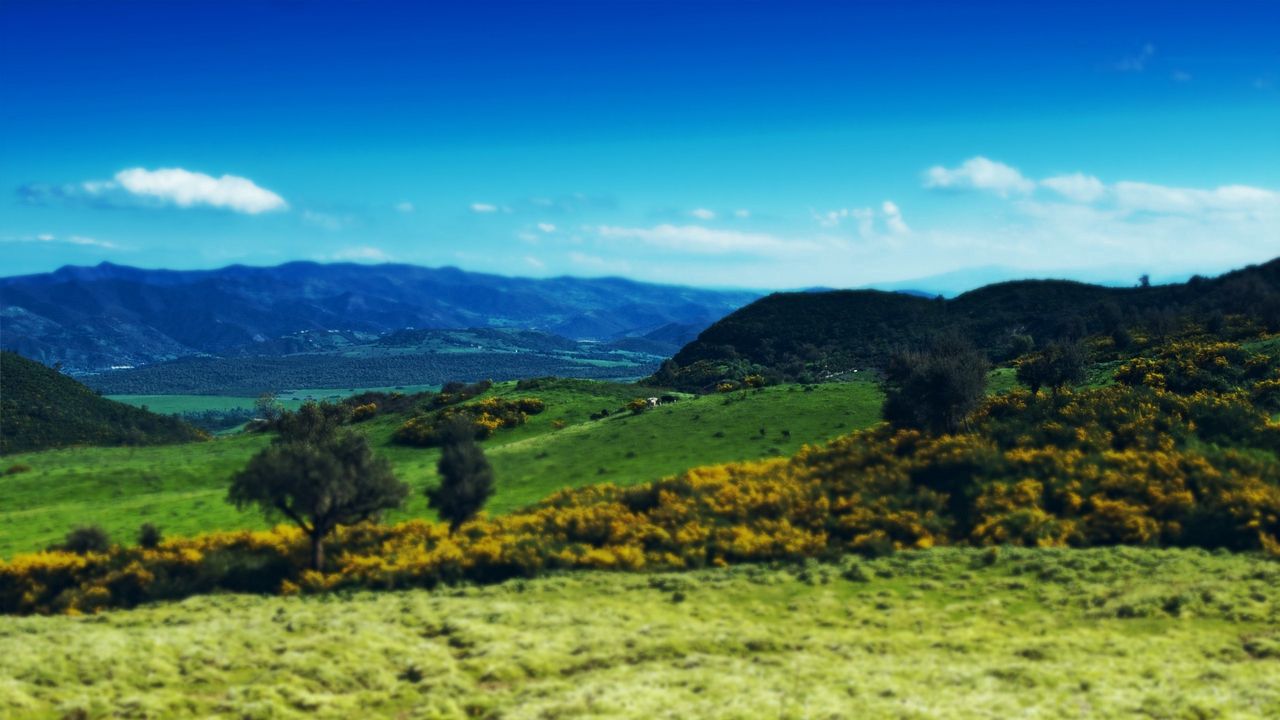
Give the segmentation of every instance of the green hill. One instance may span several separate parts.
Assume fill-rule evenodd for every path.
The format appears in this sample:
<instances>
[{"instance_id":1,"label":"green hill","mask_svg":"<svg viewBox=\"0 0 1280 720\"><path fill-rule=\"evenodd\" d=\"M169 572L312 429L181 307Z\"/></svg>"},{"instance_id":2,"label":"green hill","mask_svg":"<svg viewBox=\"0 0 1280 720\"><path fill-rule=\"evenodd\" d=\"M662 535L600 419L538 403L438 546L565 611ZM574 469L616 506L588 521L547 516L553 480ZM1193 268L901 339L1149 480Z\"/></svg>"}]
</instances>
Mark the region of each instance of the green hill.
<instances>
[{"instance_id":1,"label":"green hill","mask_svg":"<svg viewBox=\"0 0 1280 720\"><path fill-rule=\"evenodd\" d=\"M0 352L0 454L76 445L151 445L199 440L204 434L181 421L100 397L94 391L50 368L10 352Z\"/></svg>"},{"instance_id":2,"label":"green hill","mask_svg":"<svg viewBox=\"0 0 1280 720\"><path fill-rule=\"evenodd\" d=\"M853 371L881 367L892 351L917 345L940 332L959 332L998 361L1014 358L1033 344L1064 338L1095 336L1122 338L1129 334L1147 337L1170 335L1191 322L1226 340L1280 329L1280 263L1279 259L1210 279L1196 277L1185 283L1146 287L1118 288L1055 280L1016 281L990 285L948 300L871 290L792 293L776 293L736 311L706 329L659 370L652 382L693 391L704 390L725 379L739 379L756 372L774 380L810 382L845 376Z\"/></svg>"},{"instance_id":3,"label":"green hill","mask_svg":"<svg viewBox=\"0 0 1280 720\"><path fill-rule=\"evenodd\" d=\"M500 431L482 444L497 473L498 488L487 509L492 514L510 512L563 488L606 482L630 486L705 464L793 454L807 443L818 443L878 422L882 394L873 382L832 383L815 387L781 386L743 393L685 398L638 415L617 412L627 401L653 391L626 384L559 379L519 388L515 382L499 383L485 396L539 397L548 408L518 428ZM153 447L78 447L23 453L6 460L31 467L28 472L0 477L0 557L41 548L62 538L70 528L89 523L100 524L119 540L131 541L141 523L155 523L169 535L190 535L211 530L264 527L264 522L256 512L238 512L224 501L229 477L270 441L265 434L238 434L205 442ZM415 489L406 508L390 520L433 516L421 492L435 481L439 450L396 445L391 436L407 416L393 412L354 425ZM602 408L612 411L608 419L590 420Z\"/></svg>"}]
</instances>

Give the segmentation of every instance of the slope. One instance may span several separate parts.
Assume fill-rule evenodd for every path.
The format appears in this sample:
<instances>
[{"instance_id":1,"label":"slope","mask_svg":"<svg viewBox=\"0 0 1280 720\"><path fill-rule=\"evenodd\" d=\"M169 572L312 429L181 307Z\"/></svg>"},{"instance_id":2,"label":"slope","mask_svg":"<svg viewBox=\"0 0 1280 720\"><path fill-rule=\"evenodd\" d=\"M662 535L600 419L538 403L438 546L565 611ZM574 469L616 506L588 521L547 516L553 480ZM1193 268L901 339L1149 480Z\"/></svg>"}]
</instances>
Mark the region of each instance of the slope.
<instances>
[{"instance_id":1,"label":"slope","mask_svg":"<svg viewBox=\"0 0 1280 720\"><path fill-rule=\"evenodd\" d=\"M10 352L0 352L0 453L10 453L73 445L150 445L191 441L202 438L201 433L181 421L100 397L87 387L54 370Z\"/></svg>"},{"instance_id":2,"label":"slope","mask_svg":"<svg viewBox=\"0 0 1280 720\"><path fill-rule=\"evenodd\" d=\"M797 386L771 387L759 392L691 398L636 416L615 413L603 421L589 418L603 408L613 411L646 390L629 385L578 380L558 380L533 389L517 390L515 382L496 385L492 395L543 398L548 409L519 428L502 431L483 443L498 475L498 491L487 507L491 513L509 512L562 488L604 482L635 484L704 464L794 453L805 443L818 443L877 421L881 395L874 382L828 384L807 391ZM127 543L140 525L151 521L172 535L190 535L209 530L266 526L258 514L238 512L224 501L228 479L270 440L267 436L242 434L199 443L159 447L71 448L14 455L8 462L30 466L28 472L0 476L0 492L6 499L0 510L0 557L48 546L76 525L96 522ZM396 474L415 488L407 507L391 520L431 516L421 490L436 482L437 450L393 445L390 437L405 416L392 414L355 425L395 467Z\"/></svg>"}]
</instances>

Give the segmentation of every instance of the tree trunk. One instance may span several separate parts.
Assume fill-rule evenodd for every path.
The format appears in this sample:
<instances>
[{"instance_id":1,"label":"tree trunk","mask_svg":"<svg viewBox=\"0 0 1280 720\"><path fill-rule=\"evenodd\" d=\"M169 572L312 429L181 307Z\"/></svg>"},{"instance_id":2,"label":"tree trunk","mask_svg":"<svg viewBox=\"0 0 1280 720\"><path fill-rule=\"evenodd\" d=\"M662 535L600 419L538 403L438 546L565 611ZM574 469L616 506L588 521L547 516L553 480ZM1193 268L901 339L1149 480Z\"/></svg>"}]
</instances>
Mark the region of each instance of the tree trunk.
<instances>
[{"instance_id":1,"label":"tree trunk","mask_svg":"<svg viewBox=\"0 0 1280 720\"><path fill-rule=\"evenodd\" d=\"M311 535L311 569L318 572L322 571L324 560L323 536L318 533Z\"/></svg>"}]
</instances>

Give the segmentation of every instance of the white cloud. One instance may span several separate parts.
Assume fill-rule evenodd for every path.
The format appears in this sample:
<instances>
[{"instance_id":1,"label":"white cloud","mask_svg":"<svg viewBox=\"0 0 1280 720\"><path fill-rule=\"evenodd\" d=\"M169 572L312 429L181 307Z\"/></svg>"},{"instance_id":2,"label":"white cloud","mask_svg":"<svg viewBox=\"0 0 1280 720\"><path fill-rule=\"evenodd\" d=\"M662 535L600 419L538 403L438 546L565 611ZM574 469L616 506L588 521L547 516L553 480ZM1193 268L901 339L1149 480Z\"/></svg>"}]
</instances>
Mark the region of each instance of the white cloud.
<instances>
[{"instance_id":1,"label":"white cloud","mask_svg":"<svg viewBox=\"0 0 1280 720\"><path fill-rule=\"evenodd\" d=\"M942 166L931 167L925 173L924 186L929 188L990 191L1004 198L1012 194L1027 194L1035 190L1035 182L1023 176L1017 169L1002 163L993 161L981 156L977 156L966 160L960 167L948 169Z\"/></svg>"},{"instance_id":2,"label":"white cloud","mask_svg":"<svg viewBox=\"0 0 1280 720\"><path fill-rule=\"evenodd\" d=\"M1124 72L1140 72L1144 71L1148 62L1154 57L1156 50L1154 45L1150 43L1146 43L1138 54L1126 57L1115 63L1114 68L1119 71Z\"/></svg>"},{"instance_id":3,"label":"white cloud","mask_svg":"<svg viewBox=\"0 0 1280 720\"><path fill-rule=\"evenodd\" d=\"M178 168L165 168L150 170L141 167L122 170L115 175L115 185L134 195L158 199L182 207L202 205L248 214L255 214L287 208L287 204L281 196L257 185L247 178L230 175L215 178L209 175ZM83 184L86 191L95 194L112 188L107 183L91 181Z\"/></svg>"},{"instance_id":4,"label":"white cloud","mask_svg":"<svg viewBox=\"0 0 1280 720\"><path fill-rule=\"evenodd\" d=\"M688 214L700 220L712 220L716 218L716 213L712 210L705 208L698 208L693 210Z\"/></svg>"},{"instance_id":5,"label":"white cloud","mask_svg":"<svg viewBox=\"0 0 1280 720\"><path fill-rule=\"evenodd\" d=\"M402 201L394 205L394 209L402 213L411 213L415 211L414 205L410 202L406 201Z\"/></svg>"},{"instance_id":6,"label":"white cloud","mask_svg":"<svg viewBox=\"0 0 1280 720\"><path fill-rule=\"evenodd\" d=\"M365 246L358 246L341 249L329 258L336 261L376 263L390 262L391 258L386 252L377 247Z\"/></svg>"},{"instance_id":7,"label":"white cloud","mask_svg":"<svg viewBox=\"0 0 1280 720\"><path fill-rule=\"evenodd\" d=\"M50 233L41 233L33 235L0 238L0 242L15 243L37 243L66 244L114 250L119 248L116 244L87 236L74 234L65 236L60 236Z\"/></svg>"},{"instance_id":8,"label":"white cloud","mask_svg":"<svg viewBox=\"0 0 1280 720\"><path fill-rule=\"evenodd\" d=\"M305 223L330 231L338 231L352 223L352 218L345 216L339 216L326 213L309 210L304 210L301 217Z\"/></svg>"},{"instance_id":9,"label":"white cloud","mask_svg":"<svg viewBox=\"0 0 1280 720\"><path fill-rule=\"evenodd\" d=\"M874 218L874 212L869 208L841 208L822 212L811 210L811 216L823 228L837 228L846 220L851 218L858 221L861 234L865 236L870 235L872 231L872 222Z\"/></svg>"},{"instance_id":10,"label":"white cloud","mask_svg":"<svg viewBox=\"0 0 1280 720\"><path fill-rule=\"evenodd\" d=\"M118 187L117 183L110 181L96 181L92 180L81 183L81 186L84 191L92 195L99 195L114 189Z\"/></svg>"},{"instance_id":11,"label":"white cloud","mask_svg":"<svg viewBox=\"0 0 1280 720\"><path fill-rule=\"evenodd\" d=\"M545 222L541 222L536 225L538 229L544 233L550 233L555 232L556 228L554 224Z\"/></svg>"},{"instance_id":12,"label":"white cloud","mask_svg":"<svg viewBox=\"0 0 1280 720\"><path fill-rule=\"evenodd\" d=\"M823 212L811 211L811 215L822 228L837 228L847 220L856 221L859 238L867 239L883 237L883 233L877 233L876 226L877 217L882 220L884 229L888 234L900 236L908 234L912 231L903 218L900 208L894 202L886 200L881 205L879 211L870 207L860 208L842 208Z\"/></svg>"},{"instance_id":13,"label":"white cloud","mask_svg":"<svg viewBox=\"0 0 1280 720\"><path fill-rule=\"evenodd\" d=\"M715 229L692 225L680 226L664 224L649 228L641 228L610 226L598 226L595 231L601 238L616 240L635 240L651 246L696 254L720 254L739 253L772 255L785 254L813 249L816 245L808 241L791 241L767 234Z\"/></svg>"},{"instance_id":14,"label":"white cloud","mask_svg":"<svg viewBox=\"0 0 1280 720\"><path fill-rule=\"evenodd\" d=\"M750 218L751 212L747 209L738 209L733 212L735 217L742 219Z\"/></svg>"},{"instance_id":15,"label":"white cloud","mask_svg":"<svg viewBox=\"0 0 1280 720\"><path fill-rule=\"evenodd\" d=\"M475 213L487 214L496 212L498 210L497 206L489 203L477 202L473 202L470 206L470 210Z\"/></svg>"},{"instance_id":16,"label":"white cloud","mask_svg":"<svg viewBox=\"0 0 1280 720\"><path fill-rule=\"evenodd\" d=\"M905 235L910 233L910 229L904 221L900 210L896 204L891 201L885 200L882 205L882 212L885 218L885 223L890 232L895 235Z\"/></svg>"},{"instance_id":17,"label":"white cloud","mask_svg":"<svg viewBox=\"0 0 1280 720\"><path fill-rule=\"evenodd\" d=\"M625 261L608 259L575 251L570 251L567 256L572 263L594 271L617 272L630 272L630 264Z\"/></svg>"},{"instance_id":18,"label":"white cloud","mask_svg":"<svg viewBox=\"0 0 1280 720\"><path fill-rule=\"evenodd\" d=\"M525 263L534 268L540 270L545 268L545 263L536 257L530 256L524 256Z\"/></svg>"},{"instance_id":19,"label":"white cloud","mask_svg":"<svg viewBox=\"0 0 1280 720\"><path fill-rule=\"evenodd\" d=\"M1040 184L1069 199L1086 203L1093 202L1101 198L1106 192L1106 186L1096 177L1077 172L1072 174L1056 176L1041 180Z\"/></svg>"},{"instance_id":20,"label":"white cloud","mask_svg":"<svg viewBox=\"0 0 1280 720\"><path fill-rule=\"evenodd\" d=\"M1207 212L1242 212L1247 213L1280 210L1280 193L1260 188L1241 185L1232 185L1209 189L1180 188L1140 182L1121 181L1115 184L1113 190L1117 207L1126 211L1171 214L1195 214Z\"/></svg>"}]
</instances>

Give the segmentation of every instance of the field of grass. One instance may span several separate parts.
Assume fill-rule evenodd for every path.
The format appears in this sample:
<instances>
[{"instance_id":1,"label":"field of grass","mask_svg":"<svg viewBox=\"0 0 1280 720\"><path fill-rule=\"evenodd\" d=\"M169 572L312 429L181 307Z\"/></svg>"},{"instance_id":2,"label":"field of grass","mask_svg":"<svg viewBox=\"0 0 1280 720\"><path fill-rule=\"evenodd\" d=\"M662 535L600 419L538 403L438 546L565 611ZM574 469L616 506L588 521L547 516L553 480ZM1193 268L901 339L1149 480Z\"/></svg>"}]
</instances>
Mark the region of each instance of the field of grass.
<instances>
[{"instance_id":1,"label":"field of grass","mask_svg":"<svg viewBox=\"0 0 1280 720\"><path fill-rule=\"evenodd\" d=\"M804 443L817 443L877 422L881 395L872 382L819 385L807 392L798 386L782 386L744 393L694 397L635 416L624 414L593 422L588 415L603 409L615 410L646 390L627 385L587 381L562 381L547 387L517 392L514 382L497 385L494 394L541 397L548 409L517 429L502 431L483 444L497 473L498 489L488 508L491 513L506 512L540 499L560 488L602 482L629 484L656 479L697 465L794 453ZM120 541L131 542L141 524L151 522L170 535L189 535L216 529L268 526L255 512L240 513L223 501L230 476L270 441L268 437L237 435L200 443L156 447L76 448L6 456L3 466L27 465L30 471L0 476L0 557L47 547L76 525L99 523ZM406 509L390 517L394 520L430 515L420 489L434 484L438 451L393 445L390 436L403 417L386 415L356 426L394 465L398 476L415 487ZM556 420L563 421L564 429L553 429Z\"/></svg>"},{"instance_id":2,"label":"field of grass","mask_svg":"<svg viewBox=\"0 0 1280 720\"><path fill-rule=\"evenodd\" d=\"M145 407L151 411L162 414L177 414L189 412L220 411L253 408L257 397L248 397L217 395L108 395L107 398L139 407ZM431 385L341 389L300 389L277 393L277 399L288 409L295 409L308 400L321 401L336 401L358 392L374 391L414 393L438 390L439 386Z\"/></svg>"},{"instance_id":3,"label":"field of grass","mask_svg":"<svg viewBox=\"0 0 1280 720\"><path fill-rule=\"evenodd\" d=\"M1280 565L1257 556L1156 549L1000 550L934 549L882 558L774 568L743 566L678 574L577 573L482 587L286 598L214 595L91 617L0 617L0 716L16 718L105 717L396 718L1272 718L1280 716Z\"/></svg>"}]
</instances>

